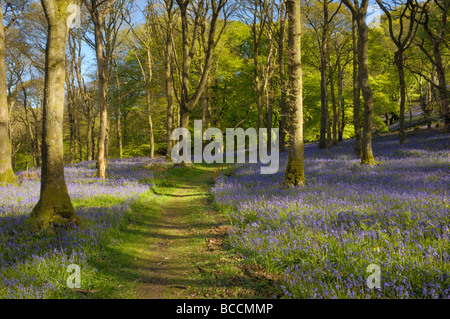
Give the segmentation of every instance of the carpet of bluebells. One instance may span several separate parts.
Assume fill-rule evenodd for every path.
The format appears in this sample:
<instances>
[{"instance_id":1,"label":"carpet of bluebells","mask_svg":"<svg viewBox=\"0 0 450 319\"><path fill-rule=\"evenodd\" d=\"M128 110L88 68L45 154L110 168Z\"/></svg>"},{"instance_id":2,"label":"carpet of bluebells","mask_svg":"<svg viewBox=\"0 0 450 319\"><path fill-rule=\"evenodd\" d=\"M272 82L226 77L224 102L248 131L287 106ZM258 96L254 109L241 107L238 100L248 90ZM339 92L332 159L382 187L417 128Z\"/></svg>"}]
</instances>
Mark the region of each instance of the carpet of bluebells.
<instances>
[{"instance_id":1,"label":"carpet of bluebells","mask_svg":"<svg viewBox=\"0 0 450 319\"><path fill-rule=\"evenodd\" d=\"M379 165L369 167L362 165L353 153L354 140L347 140L327 151L318 149L316 142L305 146L305 164L306 188L280 189L288 154L281 154L279 173L272 175L261 175L258 164L242 164L236 167L232 174L220 175L212 191L219 206L230 215L233 226L230 235L230 245L250 262L260 264L268 270L280 273L280 284L286 298L450 298L450 136L436 131L429 131L408 137L406 144L400 146L397 135L375 136L373 142L373 150ZM368 282L376 285L376 280L367 267L372 264L378 265L380 270L380 287L369 288Z\"/></svg>"},{"instance_id":2,"label":"carpet of bluebells","mask_svg":"<svg viewBox=\"0 0 450 319\"><path fill-rule=\"evenodd\" d=\"M83 278L95 277L96 269L89 265L89 260L109 238L108 234L121 226L124 216L128 212L133 201L141 194L149 191L150 185L139 182L151 177L151 171L142 167L151 162L147 157L110 161L107 172L109 179L101 180L95 177L95 162L83 162L65 167L65 177L69 193L75 205L76 214L82 218L82 226L68 229L57 228L36 232L31 231L27 222L30 212L39 199L40 181L39 169L18 173L20 182L17 186L0 186L0 298L50 298L56 296L61 297L61 291L67 291L66 282L68 275L67 266L74 263L81 267ZM88 205L97 199L101 199L101 205ZM87 287L91 284L84 281L83 286Z\"/></svg>"}]
</instances>

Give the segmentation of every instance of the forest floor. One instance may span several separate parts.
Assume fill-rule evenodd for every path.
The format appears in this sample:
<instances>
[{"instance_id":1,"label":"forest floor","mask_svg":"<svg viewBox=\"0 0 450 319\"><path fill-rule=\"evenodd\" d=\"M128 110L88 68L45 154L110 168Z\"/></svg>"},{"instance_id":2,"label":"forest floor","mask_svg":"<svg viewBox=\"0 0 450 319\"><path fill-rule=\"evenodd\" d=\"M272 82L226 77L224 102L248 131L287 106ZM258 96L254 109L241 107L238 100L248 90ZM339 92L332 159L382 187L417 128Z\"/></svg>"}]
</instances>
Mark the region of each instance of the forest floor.
<instances>
[{"instance_id":1,"label":"forest floor","mask_svg":"<svg viewBox=\"0 0 450 319\"><path fill-rule=\"evenodd\" d=\"M128 297L145 299L208 298L269 298L280 294L273 283L275 278L254 266L245 266L241 257L226 248L227 234L230 226L224 214L220 213L214 206L210 189L214 182L214 177L223 166L197 165L190 167L173 167L160 169L152 180L154 184L152 190L156 197L147 202L142 200L132 209L138 213L137 219L125 230L116 250L107 259L113 263L109 268L110 275L135 284L130 289L134 292Z\"/></svg>"},{"instance_id":2,"label":"forest floor","mask_svg":"<svg viewBox=\"0 0 450 319\"><path fill-rule=\"evenodd\" d=\"M194 252L204 249L205 243L201 238L206 238L205 231L216 224L214 211L208 209L208 191L205 186L211 179L212 171L206 170L196 170L194 174L177 174L178 178L172 178L170 183L159 183L153 189L154 193L162 198L158 216L145 230L145 240L140 243L139 255L136 260L136 268L141 277L137 289L137 298L168 298L185 297L191 293L191 288L198 289L201 283L192 278L191 271L195 270L191 256ZM207 219L194 225L190 222L193 218L188 214L201 211Z\"/></svg>"},{"instance_id":3,"label":"forest floor","mask_svg":"<svg viewBox=\"0 0 450 319\"><path fill-rule=\"evenodd\" d=\"M305 174L308 186L301 189L284 189L279 187L284 179L287 153L281 154L279 172L272 175L259 174L261 164L234 166L219 164L197 164L187 167L178 167L162 158L131 158L108 161L108 178L103 180L96 178L95 161L83 162L65 166L66 183L76 212L83 222L81 227L54 227L36 232L28 223L29 214L39 198L40 184L40 169L32 169L17 174L20 182L16 185L0 186L0 299L39 298L65 299L180 298L369 298L449 298L449 245L449 136L434 130L410 133L406 144L398 146L398 134L388 134L374 137L374 148L379 164L372 167L360 166L360 160L353 154L354 142L348 139L327 153L318 149L316 142L305 146ZM371 264L379 265L384 274L383 290L367 290L367 266ZM69 266L78 266L78 271L69 275ZM78 288L71 285L78 275Z\"/></svg>"}]
</instances>

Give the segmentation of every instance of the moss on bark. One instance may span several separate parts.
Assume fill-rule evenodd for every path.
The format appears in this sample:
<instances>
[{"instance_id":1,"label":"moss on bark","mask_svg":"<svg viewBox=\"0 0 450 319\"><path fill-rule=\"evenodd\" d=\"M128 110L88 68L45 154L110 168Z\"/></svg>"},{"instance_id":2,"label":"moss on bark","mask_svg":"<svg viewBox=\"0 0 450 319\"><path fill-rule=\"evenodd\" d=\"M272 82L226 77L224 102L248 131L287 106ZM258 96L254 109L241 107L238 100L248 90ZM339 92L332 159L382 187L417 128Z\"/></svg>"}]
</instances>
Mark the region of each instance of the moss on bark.
<instances>
[{"instance_id":1,"label":"moss on bark","mask_svg":"<svg viewBox=\"0 0 450 319\"><path fill-rule=\"evenodd\" d=\"M68 226L81 225L81 219L76 214L66 189L62 188L58 189L52 187L51 190L47 188L41 196L41 198L33 210L30 216L30 220L35 227L40 228L47 228L50 226Z\"/></svg>"},{"instance_id":2,"label":"moss on bark","mask_svg":"<svg viewBox=\"0 0 450 319\"><path fill-rule=\"evenodd\" d=\"M286 169L285 179L283 183L284 188L288 188L296 186L304 186L304 179L305 181L304 175L303 162L289 160L287 164Z\"/></svg>"},{"instance_id":3,"label":"moss on bark","mask_svg":"<svg viewBox=\"0 0 450 319\"><path fill-rule=\"evenodd\" d=\"M361 164L366 165L377 165L378 163L375 159L372 152L371 153L371 149L370 151L363 151L362 154L361 160Z\"/></svg>"},{"instance_id":4,"label":"moss on bark","mask_svg":"<svg viewBox=\"0 0 450 319\"><path fill-rule=\"evenodd\" d=\"M17 179L12 169L9 169L0 174L0 184L13 184L17 183Z\"/></svg>"}]
</instances>

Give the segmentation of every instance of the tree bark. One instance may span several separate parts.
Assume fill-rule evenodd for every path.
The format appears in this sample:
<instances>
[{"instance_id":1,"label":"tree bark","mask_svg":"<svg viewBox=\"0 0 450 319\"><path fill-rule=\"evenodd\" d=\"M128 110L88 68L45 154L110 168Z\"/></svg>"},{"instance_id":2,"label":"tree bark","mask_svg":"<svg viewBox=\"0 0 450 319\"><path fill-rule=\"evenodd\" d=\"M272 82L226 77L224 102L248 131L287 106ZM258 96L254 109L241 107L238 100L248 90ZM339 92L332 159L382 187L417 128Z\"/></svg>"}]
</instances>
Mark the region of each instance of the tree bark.
<instances>
[{"instance_id":1,"label":"tree bark","mask_svg":"<svg viewBox=\"0 0 450 319\"><path fill-rule=\"evenodd\" d=\"M330 91L332 106L333 117L332 136L332 143L333 145L337 145L338 138L337 135L339 120L339 114L336 107L337 107L334 89L334 83L333 72L332 67L330 62L329 65L329 75L330 87Z\"/></svg>"},{"instance_id":2,"label":"tree bark","mask_svg":"<svg viewBox=\"0 0 450 319\"><path fill-rule=\"evenodd\" d=\"M68 37L67 18L67 8L70 3L69 1L41 0L48 23L48 34L46 50L45 77L43 112L42 162L40 198L33 210L30 217L38 227L46 227L51 224L80 224L81 220L76 215L70 199L64 177L63 148L63 118L65 95L66 51L66 45Z\"/></svg>"},{"instance_id":3,"label":"tree bark","mask_svg":"<svg viewBox=\"0 0 450 319\"><path fill-rule=\"evenodd\" d=\"M87 161L91 161L94 157L92 155L92 122L90 114L88 114L87 119L87 124L86 143L86 148L87 156L86 154Z\"/></svg>"},{"instance_id":4,"label":"tree bark","mask_svg":"<svg viewBox=\"0 0 450 319\"><path fill-rule=\"evenodd\" d=\"M328 105L328 79L327 75L328 65L328 50L329 28L328 0L323 0L323 21L321 39L319 42L320 64L321 80L321 109L320 126L319 143L318 147L321 149L329 149L331 142L331 134L329 114Z\"/></svg>"},{"instance_id":5,"label":"tree bark","mask_svg":"<svg viewBox=\"0 0 450 319\"><path fill-rule=\"evenodd\" d=\"M286 0L288 19L288 54L289 76L289 104L290 108L289 119L289 141L288 160L286 170L284 183L286 187L299 186L304 186L305 179L304 174L304 168L303 159L304 153L303 130L303 109L302 86L301 46L301 27L300 0Z\"/></svg>"},{"instance_id":6,"label":"tree bark","mask_svg":"<svg viewBox=\"0 0 450 319\"><path fill-rule=\"evenodd\" d=\"M338 74L337 83L338 92L337 103L337 116L338 138L338 142L342 141L343 139L343 132L345 125L345 114L343 106L343 92L344 80L343 67L342 69L340 54L337 58L337 70Z\"/></svg>"},{"instance_id":7,"label":"tree bark","mask_svg":"<svg viewBox=\"0 0 450 319\"><path fill-rule=\"evenodd\" d=\"M122 159L123 157L123 140L122 135L121 114L121 105L122 97L120 91L120 83L117 64L115 67L116 86L117 90L117 123L116 121L118 142L119 158Z\"/></svg>"},{"instance_id":8,"label":"tree bark","mask_svg":"<svg viewBox=\"0 0 450 319\"><path fill-rule=\"evenodd\" d=\"M84 0L84 2L89 9L94 26L95 44L95 49L97 62L98 94L98 100L100 112L100 118L99 131L97 145L97 176L102 179L106 179L106 149L107 137L108 121L107 98L108 87L106 71L107 67L107 61L103 46L103 32L105 24L103 10L99 7L100 3L96 1L92 1Z\"/></svg>"},{"instance_id":9,"label":"tree bark","mask_svg":"<svg viewBox=\"0 0 450 319\"><path fill-rule=\"evenodd\" d=\"M376 163L372 151L372 130L373 116L374 102L369 80L368 57L368 28L365 21L366 17L368 0L362 2L366 4L365 6L361 5L360 13L357 19L358 21L358 44L359 72L361 89L364 100L364 115L363 126L362 147L361 164L372 165Z\"/></svg>"},{"instance_id":10,"label":"tree bark","mask_svg":"<svg viewBox=\"0 0 450 319\"><path fill-rule=\"evenodd\" d=\"M284 152L286 149L287 121L286 120L288 114L288 110L286 100L287 91L285 70L284 55L285 31L286 22L285 24L284 14L280 21L280 25L278 43L278 62L279 66L280 86L281 95L280 96L280 108L281 112L280 127L280 152Z\"/></svg>"},{"instance_id":11,"label":"tree bark","mask_svg":"<svg viewBox=\"0 0 450 319\"><path fill-rule=\"evenodd\" d=\"M147 35L148 39L147 52L147 64L146 62L147 67L146 90L147 117L149 126L150 150L149 157L152 158L154 157L155 146L154 145L154 137L153 126L152 115L151 92L152 71L153 63L152 65L151 42L151 30L148 26Z\"/></svg>"},{"instance_id":12,"label":"tree bark","mask_svg":"<svg viewBox=\"0 0 450 319\"><path fill-rule=\"evenodd\" d=\"M211 127L211 109L210 84L210 80L209 80L204 92L203 96L202 107L202 117L203 129L207 129Z\"/></svg>"},{"instance_id":13,"label":"tree bark","mask_svg":"<svg viewBox=\"0 0 450 319\"><path fill-rule=\"evenodd\" d=\"M174 128L174 102L173 104L174 96L174 92L172 76L172 50L171 46L172 42L171 23L171 12L168 12L169 19L167 29L168 27L168 32L166 40L165 72L166 95L167 103L167 127L166 144L167 142L166 156L171 157L172 142L171 135Z\"/></svg>"},{"instance_id":14,"label":"tree bark","mask_svg":"<svg viewBox=\"0 0 450 319\"><path fill-rule=\"evenodd\" d=\"M11 148L9 132L9 114L7 98L6 72L5 57L5 34L4 30L2 9L0 3L0 184L16 183L16 178L12 169L11 154Z\"/></svg>"},{"instance_id":15,"label":"tree bark","mask_svg":"<svg viewBox=\"0 0 450 319\"><path fill-rule=\"evenodd\" d=\"M400 113L399 117L400 133L400 144L404 144L406 139L405 126L405 114L406 92L406 88L404 70L404 65L403 52L400 48L396 51L394 60L398 71L399 76L400 94Z\"/></svg>"},{"instance_id":16,"label":"tree bark","mask_svg":"<svg viewBox=\"0 0 450 319\"><path fill-rule=\"evenodd\" d=\"M360 107L360 85L358 65L358 47L357 32L356 17L353 17L352 22L353 51L353 120L355 135L355 145L354 150L357 156L361 158L361 142Z\"/></svg>"}]
</instances>

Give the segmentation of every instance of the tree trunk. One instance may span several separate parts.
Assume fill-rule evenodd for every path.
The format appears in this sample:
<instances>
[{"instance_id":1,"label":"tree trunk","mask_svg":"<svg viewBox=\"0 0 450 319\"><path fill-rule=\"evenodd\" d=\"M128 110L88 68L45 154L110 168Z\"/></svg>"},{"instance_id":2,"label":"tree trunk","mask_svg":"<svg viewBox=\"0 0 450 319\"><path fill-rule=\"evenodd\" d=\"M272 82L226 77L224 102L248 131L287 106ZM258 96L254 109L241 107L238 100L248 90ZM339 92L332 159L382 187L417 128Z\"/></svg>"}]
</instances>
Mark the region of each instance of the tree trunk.
<instances>
[{"instance_id":1,"label":"tree trunk","mask_svg":"<svg viewBox=\"0 0 450 319\"><path fill-rule=\"evenodd\" d=\"M76 124L77 140L78 145L79 159L80 162L83 161L82 141L81 136L81 129L80 131L81 124L79 119Z\"/></svg>"},{"instance_id":2,"label":"tree trunk","mask_svg":"<svg viewBox=\"0 0 450 319\"><path fill-rule=\"evenodd\" d=\"M205 53L204 65L199 80L192 96L189 95L190 79L190 66L196 51L196 46L200 24L200 18L197 14L193 22L193 30L189 31L189 16L188 9L189 1L176 0L179 6L180 12L182 40L183 53L181 91L180 120L181 127L188 128L190 115L193 109L198 103L206 87L210 71L212 66L213 54L218 42L220 38L221 31L217 39L215 35L219 16L228 0L219 0L215 2L215 5L210 7L210 16L207 46Z\"/></svg>"},{"instance_id":3,"label":"tree trunk","mask_svg":"<svg viewBox=\"0 0 450 319\"><path fill-rule=\"evenodd\" d=\"M2 9L0 3L0 184L16 183L16 178L12 169L11 154L11 148L9 132L9 115L7 99L6 73L5 56L5 35L4 30Z\"/></svg>"},{"instance_id":4,"label":"tree trunk","mask_svg":"<svg viewBox=\"0 0 450 319\"><path fill-rule=\"evenodd\" d=\"M166 42L165 73L166 94L167 104L167 127L166 144L167 142L166 156L171 157L172 142L171 135L174 128L174 102L173 104L174 91L172 79L172 66L171 68L172 60L172 51L171 46L172 40L171 31L168 31ZM167 27L170 28L170 25Z\"/></svg>"},{"instance_id":5,"label":"tree trunk","mask_svg":"<svg viewBox=\"0 0 450 319\"><path fill-rule=\"evenodd\" d=\"M338 90L337 107L337 116L338 138L338 142L342 141L343 139L343 132L345 125L345 113L343 107L343 96L342 98L343 89L344 77L342 67L341 65L340 54L337 59L337 70L338 74L337 85Z\"/></svg>"},{"instance_id":6,"label":"tree trunk","mask_svg":"<svg viewBox=\"0 0 450 319\"><path fill-rule=\"evenodd\" d=\"M150 146L150 155L149 153L150 158L154 158L154 149L155 151L154 142L154 138L153 127L151 111L152 112L151 106L151 102L150 81L148 81L146 85L146 94L147 114L148 122L149 126Z\"/></svg>"},{"instance_id":7,"label":"tree trunk","mask_svg":"<svg viewBox=\"0 0 450 319\"><path fill-rule=\"evenodd\" d=\"M106 60L104 55L103 42L103 36L102 29L104 24L103 20L104 20L103 14L101 10L97 8L94 12L91 12L94 24L95 38L95 45L97 62L98 82L98 92L100 115L100 119L99 132L97 144L97 176L102 179L106 179L106 154L105 145L107 142L107 127L108 123L107 108L107 89L108 91L106 80Z\"/></svg>"},{"instance_id":8,"label":"tree trunk","mask_svg":"<svg viewBox=\"0 0 450 319\"><path fill-rule=\"evenodd\" d=\"M445 69L443 65L442 59L438 48L434 48L434 55L435 59L437 76L439 84L438 86L440 111L441 111L442 116L444 124L444 131L450 133L450 108L448 103L449 97L448 89L446 83Z\"/></svg>"},{"instance_id":9,"label":"tree trunk","mask_svg":"<svg viewBox=\"0 0 450 319\"><path fill-rule=\"evenodd\" d=\"M337 133L338 129L339 113L337 112L336 105L336 101L334 89L334 85L333 72L332 68L331 63L329 64L330 92L332 104L333 119L332 134L332 143L333 145L337 145Z\"/></svg>"},{"instance_id":10,"label":"tree trunk","mask_svg":"<svg viewBox=\"0 0 450 319\"><path fill-rule=\"evenodd\" d=\"M203 96L202 107L202 117L203 129L207 129L211 127L211 103L210 98L211 100L210 93L210 80L209 80L204 92Z\"/></svg>"},{"instance_id":11,"label":"tree trunk","mask_svg":"<svg viewBox=\"0 0 450 319\"><path fill-rule=\"evenodd\" d=\"M281 112L280 127L280 152L284 152L286 149L287 121L286 120L288 112L286 101L286 80L284 58L284 53L285 31L285 21L283 18L280 22L279 38L278 47L278 59L280 78L280 89L281 93L280 98L280 108Z\"/></svg>"},{"instance_id":12,"label":"tree trunk","mask_svg":"<svg viewBox=\"0 0 450 319\"><path fill-rule=\"evenodd\" d=\"M353 111L353 120L355 135L355 146L354 150L357 156L361 158L361 137L360 114L360 85L358 65L358 49L357 30L356 17L353 17L352 22L353 49Z\"/></svg>"},{"instance_id":13,"label":"tree trunk","mask_svg":"<svg viewBox=\"0 0 450 319\"><path fill-rule=\"evenodd\" d=\"M69 196L64 178L63 147L63 119L65 95L66 45L68 36L67 19L67 6L71 3L67 1L41 0L48 23L48 34L46 50L45 77L43 112L42 165L40 199L31 214L31 219L40 227L46 227L50 224L80 224L81 220L76 215Z\"/></svg>"},{"instance_id":14,"label":"tree trunk","mask_svg":"<svg viewBox=\"0 0 450 319\"><path fill-rule=\"evenodd\" d=\"M272 78L268 81L270 81L270 88L267 92L267 96L266 103L267 107L266 114L266 120L267 126L266 124L267 132L267 151L271 151L272 141L273 113L273 107L275 98L274 97L274 87L273 89L274 83L273 84L274 79Z\"/></svg>"},{"instance_id":15,"label":"tree trunk","mask_svg":"<svg viewBox=\"0 0 450 319\"><path fill-rule=\"evenodd\" d=\"M362 147L361 164L372 165L376 163L372 151L372 130L373 116L374 102L372 93L369 82L368 55L368 28L365 21L366 17L367 8L362 8L357 19L358 21L358 43L359 73L361 89L364 100L364 117L363 126Z\"/></svg>"},{"instance_id":16,"label":"tree trunk","mask_svg":"<svg viewBox=\"0 0 450 319\"><path fill-rule=\"evenodd\" d=\"M119 91L118 93L119 95L117 109L117 132L118 140L119 158L122 159L123 157L123 142L122 133L121 114L121 99Z\"/></svg>"},{"instance_id":17,"label":"tree trunk","mask_svg":"<svg viewBox=\"0 0 450 319\"><path fill-rule=\"evenodd\" d=\"M68 101L67 106L69 125L69 156L68 163L72 164L74 162L75 152L75 129L74 125L75 121L74 110L73 98L71 90L74 89L69 85L67 86L71 89L69 89L68 96Z\"/></svg>"},{"instance_id":18,"label":"tree trunk","mask_svg":"<svg viewBox=\"0 0 450 319\"><path fill-rule=\"evenodd\" d=\"M24 120L25 128L26 126L29 136L31 145L33 161L34 166L36 167L40 166L39 157L39 148L37 128L37 123L34 123L34 128L33 126L30 122L28 114L29 113L28 106L28 95L27 91L25 87L22 87L23 97L23 105L25 117Z\"/></svg>"},{"instance_id":19,"label":"tree trunk","mask_svg":"<svg viewBox=\"0 0 450 319\"><path fill-rule=\"evenodd\" d=\"M318 147L322 149L323 148L329 149L331 142L331 133L329 120L328 101L328 80L327 76L328 62L328 40L329 34L328 1L323 1L323 21L321 41L319 41L320 60L321 82L321 109L320 128L319 143Z\"/></svg>"},{"instance_id":20,"label":"tree trunk","mask_svg":"<svg viewBox=\"0 0 450 319\"><path fill-rule=\"evenodd\" d=\"M321 149L328 148L327 137L327 133L329 125L328 102L327 76L327 63L325 55L325 52L321 52L321 81L320 85L321 95L321 107L320 128L319 143L318 147Z\"/></svg>"},{"instance_id":21,"label":"tree trunk","mask_svg":"<svg viewBox=\"0 0 450 319\"><path fill-rule=\"evenodd\" d=\"M86 144L86 148L87 156L86 154L87 160L87 161L91 161L94 157L92 155L92 120L90 115L90 111L88 111L87 122Z\"/></svg>"},{"instance_id":22,"label":"tree trunk","mask_svg":"<svg viewBox=\"0 0 450 319\"><path fill-rule=\"evenodd\" d=\"M149 127L150 149L149 157L154 159L154 153L155 149L154 142L154 137L152 117L151 91L151 83L153 74L152 70L153 66L152 57L151 46L152 42L151 31L151 27L147 24L147 31L146 44L147 48L146 53L146 65L147 69L146 84L146 98L147 112L147 116Z\"/></svg>"},{"instance_id":23,"label":"tree trunk","mask_svg":"<svg viewBox=\"0 0 450 319\"><path fill-rule=\"evenodd\" d=\"M304 186L305 177L304 176L304 170L303 157L304 153L303 132L303 109L302 86L301 48L301 31L300 0L287 0L286 2L288 17L288 52L289 75L289 105L290 109L289 118L289 140L288 161L287 163L284 183L286 187L299 186Z\"/></svg>"},{"instance_id":24,"label":"tree trunk","mask_svg":"<svg viewBox=\"0 0 450 319\"><path fill-rule=\"evenodd\" d=\"M436 70L437 74L438 82L437 88L439 93L439 106L440 116L444 122L444 132L450 132L450 108L448 103L449 97L448 89L446 84L446 80L444 64L442 60L442 55L440 51L440 44L445 41L445 32L448 28L447 24L448 18L448 12L450 8L450 1L435 1L438 6L435 6L436 9L442 10L442 17L439 21L440 25L433 24L431 27L429 17L431 8L426 5L430 2L426 2L421 9L425 13L425 17L421 23L432 45L433 54L429 54L422 44L419 44L419 48L424 52Z\"/></svg>"},{"instance_id":25,"label":"tree trunk","mask_svg":"<svg viewBox=\"0 0 450 319\"><path fill-rule=\"evenodd\" d=\"M96 158L95 149L96 148L95 143L95 117L92 121L91 134L91 156L92 160Z\"/></svg>"},{"instance_id":26,"label":"tree trunk","mask_svg":"<svg viewBox=\"0 0 450 319\"><path fill-rule=\"evenodd\" d=\"M398 49L395 54L394 60L397 67L398 72L399 76L400 94L400 113L399 117L400 131L400 144L404 144L406 136L405 131L405 114L406 92L406 88L404 71L403 62L403 50Z\"/></svg>"},{"instance_id":27,"label":"tree trunk","mask_svg":"<svg viewBox=\"0 0 450 319\"><path fill-rule=\"evenodd\" d=\"M118 139L118 143L119 157L121 160L123 157L123 147L122 136L121 115L121 103L122 97L120 91L120 83L118 69L116 62L115 64L115 77L116 81L117 97L117 114L116 127L117 131L116 131Z\"/></svg>"}]
</instances>

